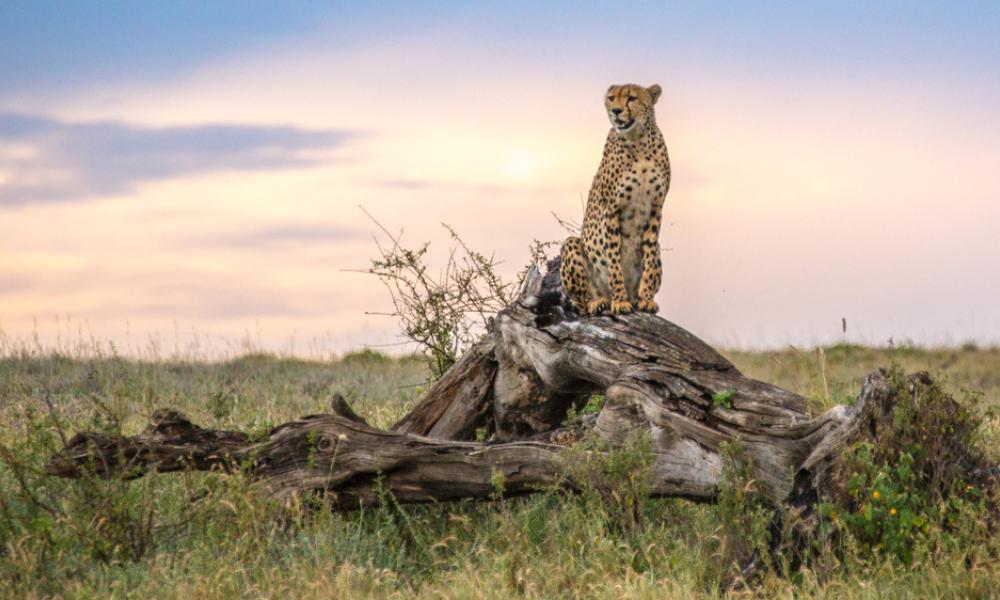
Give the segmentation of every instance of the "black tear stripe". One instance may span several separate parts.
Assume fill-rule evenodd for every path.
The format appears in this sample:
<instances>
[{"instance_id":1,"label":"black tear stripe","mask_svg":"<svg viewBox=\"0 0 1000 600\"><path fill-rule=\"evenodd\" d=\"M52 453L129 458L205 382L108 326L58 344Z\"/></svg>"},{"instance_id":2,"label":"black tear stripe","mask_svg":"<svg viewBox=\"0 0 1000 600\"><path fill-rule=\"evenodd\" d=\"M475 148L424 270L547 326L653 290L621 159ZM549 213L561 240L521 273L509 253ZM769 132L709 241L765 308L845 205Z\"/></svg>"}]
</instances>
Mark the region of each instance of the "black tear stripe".
<instances>
[{"instance_id":1,"label":"black tear stripe","mask_svg":"<svg viewBox=\"0 0 1000 600\"><path fill-rule=\"evenodd\" d=\"M630 100L629 97L634 95L634 96L638 97L638 91L636 94L632 94L630 89L629 94L625 96L626 108L629 114L629 119L632 119L632 110L629 104L634 100Z\"/></svg>"}]
</instances>

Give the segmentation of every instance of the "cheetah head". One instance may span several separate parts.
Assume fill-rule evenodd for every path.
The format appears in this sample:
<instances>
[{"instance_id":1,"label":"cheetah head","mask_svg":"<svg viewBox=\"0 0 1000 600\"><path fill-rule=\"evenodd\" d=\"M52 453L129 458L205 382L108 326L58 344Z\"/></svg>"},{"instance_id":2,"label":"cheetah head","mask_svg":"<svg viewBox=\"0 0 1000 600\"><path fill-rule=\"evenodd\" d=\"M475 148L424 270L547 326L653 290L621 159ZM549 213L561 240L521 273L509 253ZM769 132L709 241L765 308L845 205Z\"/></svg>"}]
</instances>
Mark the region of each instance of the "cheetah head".
<instances>
[{"instance_id":1,"label":"cheetah head","mask_svg":"<svg viewBox=\"0 0 1000 600\"><path fill-rule=\"evenodd\" d=\"M645 128L654 118L653 106L661 94L662 90L660 86L655 84L647 88L635 84L611 85L605 96L605 103L611 123L616 132L621 135L636 135L642 132Z\"/></svg>"}]
</instances>

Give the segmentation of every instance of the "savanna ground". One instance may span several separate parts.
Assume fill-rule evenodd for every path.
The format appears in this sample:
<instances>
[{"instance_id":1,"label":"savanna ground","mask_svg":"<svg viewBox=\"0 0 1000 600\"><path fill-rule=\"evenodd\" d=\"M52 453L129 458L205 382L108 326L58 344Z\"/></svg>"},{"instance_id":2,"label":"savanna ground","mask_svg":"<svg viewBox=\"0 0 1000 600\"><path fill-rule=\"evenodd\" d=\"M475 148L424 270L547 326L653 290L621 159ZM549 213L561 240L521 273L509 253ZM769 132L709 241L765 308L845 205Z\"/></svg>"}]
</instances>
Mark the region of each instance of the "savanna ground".
<instances>
[{"instance_id":1,"label":"savanna ground","mask_svg":"<svg viewBox=\"0 0 1000 600\"><path fill-rule=\"evenodd\" d=\"M157 407L177 407L202 426L265 433L270 426L327 409L330 395L338 391L373 425L387 427L417 403L427 377L426 363L414 358L393 359L367 351L324 362L252 355L223 362L72 357L19 350L0 355L0 560L0 597L140 597L507 598L517 596L556 598L648 598L737 596L847 598L991 597L999 593L1000 547L975 512L967 512L948 527L931 527L913 537L911 562L862 548L848 537L840 542L837 551L791 574L778 565L750 590L728 591L724 585L735 573L732 557L763 543L767 516L738 489L725 494L717 505L700 505L677 499L643 499L639 524L621 528L598 496L546 490L530 497L426 506L397 506L387 497L384 507L343 514L294 508L278 510L256 499L242 478L211 473L172 473L132 481L60 480L40 472L49 453L61 447L59 424L67 434L83 429L139 432ZM745 374L807 395L817 412L854 398L866 373L896 363L906 371L927 370L984 416L979 441L993 458L1000 456L1000 420L992 414L1000 404L1000 349L871 348L840 345L823 349L726 353Z\"/></svg>"}]
</instances>

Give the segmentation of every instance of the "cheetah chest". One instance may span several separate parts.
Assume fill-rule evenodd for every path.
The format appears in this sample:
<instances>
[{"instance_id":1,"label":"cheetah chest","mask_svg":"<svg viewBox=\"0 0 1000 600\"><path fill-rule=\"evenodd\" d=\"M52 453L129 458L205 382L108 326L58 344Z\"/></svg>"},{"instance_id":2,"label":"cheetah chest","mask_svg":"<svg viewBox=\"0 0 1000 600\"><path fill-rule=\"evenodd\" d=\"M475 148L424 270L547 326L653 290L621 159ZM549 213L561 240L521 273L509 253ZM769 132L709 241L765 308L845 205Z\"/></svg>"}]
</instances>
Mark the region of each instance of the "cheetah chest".
<instances>
[{"instance_id":1,"label":"cheetah chest","mask_svg":"<svg viewBox=\"0 0 1000 600\"><path fill-rule=\"evenodd\" d=\"M626 169L619 179L618 186L620 199L621 253L621 262L627 290L630 296L634 296L642 275L643 256L642 237L647 225L656 214L662 204L665 186L665 173L652 161L641 160L635 162L630 169Z\"/></svg>"}]
</instances>

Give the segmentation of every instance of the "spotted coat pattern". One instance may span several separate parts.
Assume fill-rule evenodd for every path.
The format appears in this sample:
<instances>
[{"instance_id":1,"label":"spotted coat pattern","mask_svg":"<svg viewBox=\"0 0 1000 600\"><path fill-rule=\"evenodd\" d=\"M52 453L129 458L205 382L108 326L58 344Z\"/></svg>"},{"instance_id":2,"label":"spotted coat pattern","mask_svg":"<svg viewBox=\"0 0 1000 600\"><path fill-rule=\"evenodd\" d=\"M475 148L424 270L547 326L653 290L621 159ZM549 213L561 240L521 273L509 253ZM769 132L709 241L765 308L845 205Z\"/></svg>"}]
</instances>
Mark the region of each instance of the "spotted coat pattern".
<instances>
[{"instance_id":1,"label":"spotted coat pattern","mask_svg":"<svg viewBox=\"0 0 1000 600\"><path fill-rule=\"evenodd\" d=\"M664 139L655 121L653 107L661 92L658 84L647 88L632 84L609 87L605 102L612 127L607 138L602 159L590 190L580 236L569 237L562 245L560 273L564 287L581 314L596 315L609 310L616 315L638 310L655 313L659 309L653 298L661 285L662 269L658 237L661 225L663 203L670 185L670 164Z\"/></svg>"}]
</instances>

